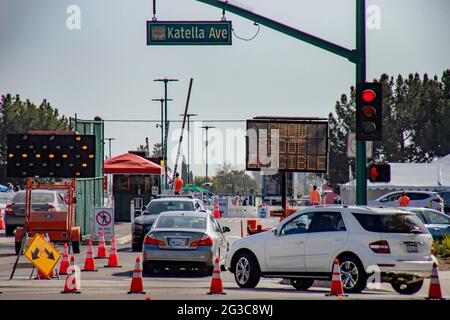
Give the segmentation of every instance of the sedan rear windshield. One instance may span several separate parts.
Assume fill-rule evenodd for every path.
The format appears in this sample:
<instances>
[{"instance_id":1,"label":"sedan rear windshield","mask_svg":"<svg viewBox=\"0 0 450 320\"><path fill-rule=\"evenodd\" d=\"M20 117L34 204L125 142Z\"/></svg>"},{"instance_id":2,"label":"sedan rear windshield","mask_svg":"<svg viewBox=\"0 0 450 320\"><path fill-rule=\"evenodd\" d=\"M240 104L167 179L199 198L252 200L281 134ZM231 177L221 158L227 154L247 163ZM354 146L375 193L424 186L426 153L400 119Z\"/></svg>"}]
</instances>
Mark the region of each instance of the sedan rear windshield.
<instances>
[{"instance_id":1,"label":"sedan rear windshield","mask_svg":"<svg viewBox=\"0 0 450 320\"><path fill-rule=\"evenodd\" d=\"M161 212L174 211L194 211L193 203L190 201L153 201L155 202L150 202L146 209L145 208L144 214L160 214Z\"/></svg>"},{"instance_id":2,"label":"sedan rear windshield","mask_svg":"<svg viewBox=\"0 0 450 320\"><path fill-rule=\"evenodd\" d=\"M54 201L54 194L52 193L41 193L43 192L35 193L31 192L31 203L53 203ZM21 193L17 193L12 200L12 202L17 203L25 203L26 192L21 192Z\"/></svg>"},{"instance_id":3,"label":"sedan rear windshield","mask_svg":"<svg viewBox=\"0 0 450 320\"><path fill-rule=\"evenodd\" d=\"M156 228L169 228L190 229L206 229L206 218L202 217L170 216L163 216L159 218L157 223Z\"/></svg>"},{"instance_id":4,"label":"sedan rear windshield","mask_svg":"<svg viewBox=\"0 0 450 320\"><path fill-rule=\"evenodd\" d=\"M358 221L365 230L373 232L388 233L427 233L428 231L420 220L415 215L399 213L393 214L366 214L352 213Z\"/></svg>"}]
</instances>

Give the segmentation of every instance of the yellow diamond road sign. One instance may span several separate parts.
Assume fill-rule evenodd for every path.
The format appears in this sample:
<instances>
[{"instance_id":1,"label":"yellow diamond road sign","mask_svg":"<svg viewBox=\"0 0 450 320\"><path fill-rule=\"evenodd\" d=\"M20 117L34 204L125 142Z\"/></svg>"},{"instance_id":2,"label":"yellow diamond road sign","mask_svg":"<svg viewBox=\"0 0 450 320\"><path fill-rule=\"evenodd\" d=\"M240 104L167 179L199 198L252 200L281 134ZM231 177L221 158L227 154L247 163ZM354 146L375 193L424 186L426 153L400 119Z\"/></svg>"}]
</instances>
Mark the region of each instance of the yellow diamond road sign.
<instances>
[{"instance_id":1,"label":"yellow diamond road sign","mask_svg":"<svg viewBox=\"0 0 450 320\"><path fill-rule=\"evenodd\" d=\"M56 265L61 257L61 253L57 250L49 243L39 234L35 234L28 247L24 253L25 257L29 259L35 267L47 276L49 275Z\"/></svg>"}]
</instances>

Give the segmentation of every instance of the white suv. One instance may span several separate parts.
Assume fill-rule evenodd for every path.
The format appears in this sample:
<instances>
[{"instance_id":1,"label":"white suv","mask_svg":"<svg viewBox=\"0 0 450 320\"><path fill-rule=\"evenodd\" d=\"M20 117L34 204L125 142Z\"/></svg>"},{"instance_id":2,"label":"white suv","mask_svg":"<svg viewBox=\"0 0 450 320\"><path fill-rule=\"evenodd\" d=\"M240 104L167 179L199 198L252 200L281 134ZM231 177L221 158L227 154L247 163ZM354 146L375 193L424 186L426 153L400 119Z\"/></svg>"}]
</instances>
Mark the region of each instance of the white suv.
<instances>
[{"instance_id":1,"label":"white suv","mask_svg":"<svg viewBox=\"0 0 450 320\"><path fill-rule=\"evenodd\" d=\"M437 193L429 191L406 191L407 196L410 198L410 206L415 207L430 207L439 211L444 212L444 201ZM403 192L400 191L396 191L384 195L374 200L368 201L368 205L391 206L398 207L400 202L400 198Z\"/></svg>"},{"instance_id":2,"label":"white suv","mask_svg":"<svg viewBox=\"0 0 450 320\"><path fill-rule=\"evenodd\" d=\"M412 213L393 208L377 208L353 206L334 206L330 207L314 207L303 210L286 218L270 231L246 237L235 241L227 256L226 268L235 274L235 280L240 287L253 288L258 284L260 277L277 278L288 278L296 289L305 290L312 286L315 279L330 280L334 259L339 259L344 289L347 292L360 292L365 289L371 269L379 271L373 278L383 282L390 282L395 291L402 294L413 294L420 290L424 278L431 277L432 265L436 260L432 254L432 237L419 219Z\"/></svg>"}]
</instances>

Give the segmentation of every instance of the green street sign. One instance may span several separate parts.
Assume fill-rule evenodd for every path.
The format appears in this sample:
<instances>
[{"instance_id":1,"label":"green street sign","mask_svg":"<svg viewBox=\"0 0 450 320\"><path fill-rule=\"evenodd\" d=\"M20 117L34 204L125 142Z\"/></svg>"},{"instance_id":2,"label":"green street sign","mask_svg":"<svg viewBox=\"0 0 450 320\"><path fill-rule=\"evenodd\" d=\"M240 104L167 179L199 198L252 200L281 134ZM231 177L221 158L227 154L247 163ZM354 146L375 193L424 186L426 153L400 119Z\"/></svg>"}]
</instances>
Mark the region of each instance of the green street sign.
<instances>
[{"instance_id":1,"label":"green street sign","mask_svg":"<svg viewBox=\"0 0 450 320\"><path fill-rule=\"evenodd\" d=\"M232 28L231 21L155 21L147 21L147 45L231 45L232 41L231 28Z\"/></svg>"}]
</instances>

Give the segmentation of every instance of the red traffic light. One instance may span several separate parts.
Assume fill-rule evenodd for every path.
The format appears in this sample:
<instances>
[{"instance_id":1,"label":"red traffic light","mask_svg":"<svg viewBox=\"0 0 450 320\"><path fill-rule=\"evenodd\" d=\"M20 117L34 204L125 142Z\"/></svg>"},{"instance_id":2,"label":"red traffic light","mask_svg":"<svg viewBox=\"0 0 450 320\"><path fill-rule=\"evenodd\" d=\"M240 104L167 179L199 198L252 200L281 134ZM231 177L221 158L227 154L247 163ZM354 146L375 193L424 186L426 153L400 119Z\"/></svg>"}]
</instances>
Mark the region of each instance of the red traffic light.
<instances>
[{"instance_id":1,"label":"red traffic light","mask_svg":"<svg viewBox=\"0 0 450 320\"><path fill-rule=\"evenodd\" d=\"M376 99L376 95L374 91L369 89L363 91L361 96L362 100L366 103L370 103L372 102Z\"/></svg>"},{"instance_id":2,"label":"red traffic light","mask_svg":"<svg viewBox=\"0 0 450 320\"><path fill-rule=\"evenodd\" d=\"M369 175L370 173L370 181L376 181L378 176L379 176L378 168L376 167L371 167L370 170Z\"/></svg>"}]
</instances>

